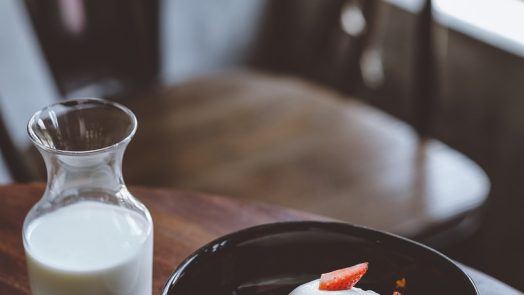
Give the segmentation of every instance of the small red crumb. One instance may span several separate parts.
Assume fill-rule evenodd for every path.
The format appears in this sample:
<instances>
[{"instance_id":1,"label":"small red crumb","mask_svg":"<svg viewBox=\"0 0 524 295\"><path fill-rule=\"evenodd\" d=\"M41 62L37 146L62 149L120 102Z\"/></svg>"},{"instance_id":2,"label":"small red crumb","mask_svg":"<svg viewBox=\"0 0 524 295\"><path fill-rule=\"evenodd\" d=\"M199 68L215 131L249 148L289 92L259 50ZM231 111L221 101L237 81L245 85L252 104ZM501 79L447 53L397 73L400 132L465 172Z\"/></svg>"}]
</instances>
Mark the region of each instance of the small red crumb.
<instances>
[{"instance_id":1,"label":"small red crumb","mask_svg":"<svg viewBox=\"0 0 524 295\"><path fill-rule=\"evenodd\" d=\"M396 288L405 288L407 283L407 280L404 278L397 280L396 283ZM395 294L395 295L399 295L400 293L399 294Z\"/></svg>"}]
</instances>

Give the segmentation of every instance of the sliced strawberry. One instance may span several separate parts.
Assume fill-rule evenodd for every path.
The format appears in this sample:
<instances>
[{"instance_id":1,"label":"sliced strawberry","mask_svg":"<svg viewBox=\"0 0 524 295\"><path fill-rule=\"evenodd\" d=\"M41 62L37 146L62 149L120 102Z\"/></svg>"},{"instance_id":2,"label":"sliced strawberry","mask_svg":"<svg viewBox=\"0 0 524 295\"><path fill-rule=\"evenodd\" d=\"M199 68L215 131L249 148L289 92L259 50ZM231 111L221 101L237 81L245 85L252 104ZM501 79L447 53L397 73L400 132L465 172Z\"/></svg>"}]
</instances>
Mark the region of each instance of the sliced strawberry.
<instances>
[{"instance_id":1,"label":"sliced strawberry","mask_svg":"<svg viewBox=\"0 0 524 295\"><path fill-rule=\"evenodd\" d=\"M395 291L394 290L393 295L401 295L401 293L397 291Z\"/></svg>"},{"instance_id":2,"label":"sliced strawberry","mask_svg":"<svg viewBox=\"0 0 524 295\"><path fill-rule=\"evenodd\" d=\"M362 277L368 269L368 263L366 262L350 267L333 271L328 273L322 274L320 279L319 290L328 290L330 291L351 289Z\"/></svg>"}]
</instances>

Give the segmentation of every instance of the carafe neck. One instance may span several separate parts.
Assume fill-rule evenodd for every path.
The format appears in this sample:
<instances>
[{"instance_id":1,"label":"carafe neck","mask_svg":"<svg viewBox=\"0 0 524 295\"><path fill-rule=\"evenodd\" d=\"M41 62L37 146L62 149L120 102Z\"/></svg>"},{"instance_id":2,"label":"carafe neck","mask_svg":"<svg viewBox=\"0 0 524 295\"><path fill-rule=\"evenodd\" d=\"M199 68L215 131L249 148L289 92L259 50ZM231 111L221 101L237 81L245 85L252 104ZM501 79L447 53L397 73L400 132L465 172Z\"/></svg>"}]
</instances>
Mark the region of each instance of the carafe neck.
<instances>
[{"instance_id":1,"label":"carafe neck","mask_svg":"<svg viewBox=\"0 0 524 295\"><path fill-rule=\"evenodd\" d=\"M125 185L122 174L122 161L125 148L125 145L114 147L108 150L96 151L92 153L77 155L64 154L41 150L40 151L44 159L47 171L47 187L43 197L48 201L53 201L66 198L73 196L93 196L107 198L117 197L124 194L122 192L127 191ZM117 200L105 200L112 203Z\"/></svg>"}]
</instances>

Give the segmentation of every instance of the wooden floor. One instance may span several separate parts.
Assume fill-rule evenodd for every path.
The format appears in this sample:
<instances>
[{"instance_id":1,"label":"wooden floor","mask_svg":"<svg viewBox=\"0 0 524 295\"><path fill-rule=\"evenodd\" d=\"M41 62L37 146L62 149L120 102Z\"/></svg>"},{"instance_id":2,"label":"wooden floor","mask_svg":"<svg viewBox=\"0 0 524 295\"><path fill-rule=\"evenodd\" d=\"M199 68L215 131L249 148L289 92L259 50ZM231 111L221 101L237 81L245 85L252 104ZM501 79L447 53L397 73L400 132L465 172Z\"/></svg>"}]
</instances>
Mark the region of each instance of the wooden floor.
<instances>
[{"instance_id":1,"label":"wooden floor","mask_svg":"<svg viewBox=\"0 0 524 295\"><path fill-rule=\"evenodd\" d=\"M475 210L485 202L489 188L489 182L481 169L464 156L435 140L421 140L409 126L369 106L298 79L245 72L229 72L207 77L184 84L147 99L139 99L129 106L138 114L139 130L126 155L124 166L126 181L131 184L152 185L203 191L268 202L321 214L346 221L413 236Z\"/></svg>"}]
</instances>

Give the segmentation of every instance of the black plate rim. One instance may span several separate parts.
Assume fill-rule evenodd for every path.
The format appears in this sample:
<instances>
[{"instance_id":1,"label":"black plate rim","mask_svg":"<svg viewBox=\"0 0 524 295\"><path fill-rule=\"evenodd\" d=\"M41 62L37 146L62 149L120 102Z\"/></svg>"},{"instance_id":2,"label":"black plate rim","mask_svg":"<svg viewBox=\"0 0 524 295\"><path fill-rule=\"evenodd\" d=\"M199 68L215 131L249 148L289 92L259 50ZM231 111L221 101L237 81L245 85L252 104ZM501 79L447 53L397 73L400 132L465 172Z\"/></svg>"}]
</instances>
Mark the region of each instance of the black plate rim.
<instances>
[{"instance_id":1,"label":"black plate rim","mask_svg":"<svg viewBox=\"0 0 524 295\"><path fill-rule=\"evenodd\" d=\"M371 235L377 235L381 238L396 240L420 249L443 260L463 276L463 280L468 283L473 289L477 295L481 295L480 294L476 285L469 275L462 270L453 260L440 252L428 246L404 237L391 233L370 228L365 226L352 224L344 222L330 221L286 221L280 222L268 223L245 228L219 237L209 242L196 250L182 261L171 274L165 284L162 290L162 295L169 295L169 289L182 274L185 268L187 268L193 260L202 255L210 252L210 250L225 241L242 239L246 235L255 235L269 231L273 231L276 229L280 232L284 232L290 230L304 230L310 228L319 227L325 230L338 228L345 231L359 231Z\"/></svg>"}]
</instances>

